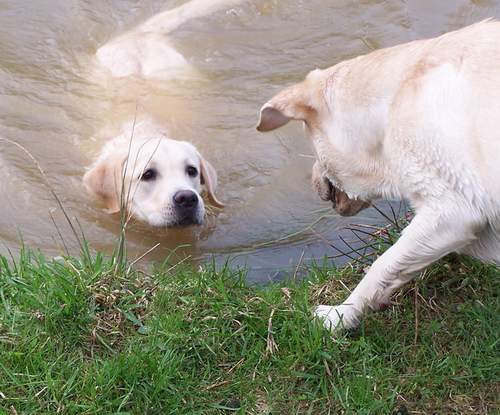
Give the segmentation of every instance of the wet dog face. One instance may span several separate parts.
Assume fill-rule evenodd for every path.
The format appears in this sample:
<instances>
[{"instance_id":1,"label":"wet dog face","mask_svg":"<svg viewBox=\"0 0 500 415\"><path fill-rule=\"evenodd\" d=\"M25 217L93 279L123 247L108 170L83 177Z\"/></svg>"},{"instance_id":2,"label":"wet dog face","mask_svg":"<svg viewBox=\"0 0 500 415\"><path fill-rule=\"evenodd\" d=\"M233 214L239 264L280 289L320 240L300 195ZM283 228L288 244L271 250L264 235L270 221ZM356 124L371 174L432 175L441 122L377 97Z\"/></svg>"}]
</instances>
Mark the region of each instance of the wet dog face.
<instances>
[{"instance_id":1,"label":"wet dog face","mask_svg":"<svg viewBox=\"0 0 500 415\"><path fill-rule=\"evenodd\" d=\"M89 191L102 200L110 213L118 212L122 208L131 216L154 227L168 227L197 225L202 224L205 216L205 205L200 193L205 188L212 204L219 207L223 206L217 199L214 192L217 184L217 177L214 169L207 161L203 159L194 146L189 143L162 138L133 139L131 143L119 139L109 143L93 167L84 175L84 183Z\"/></svg>"},{"instance_id":2,"label":"wet dog face","mask_svg":"<svg viewBox=\"0 0 500 415\"><path fill-rule=\"evenodd\" d=\"M198 225L203 222L205 211L203 200L200 196L201 188L201 159L193 146L187 143L153 139L146 141L140 150L136 149L129 158L124 170L125 188L130 189L129 212L138 219L157 227L185 226L194 224Z\"/></svg>"}]
</instances>

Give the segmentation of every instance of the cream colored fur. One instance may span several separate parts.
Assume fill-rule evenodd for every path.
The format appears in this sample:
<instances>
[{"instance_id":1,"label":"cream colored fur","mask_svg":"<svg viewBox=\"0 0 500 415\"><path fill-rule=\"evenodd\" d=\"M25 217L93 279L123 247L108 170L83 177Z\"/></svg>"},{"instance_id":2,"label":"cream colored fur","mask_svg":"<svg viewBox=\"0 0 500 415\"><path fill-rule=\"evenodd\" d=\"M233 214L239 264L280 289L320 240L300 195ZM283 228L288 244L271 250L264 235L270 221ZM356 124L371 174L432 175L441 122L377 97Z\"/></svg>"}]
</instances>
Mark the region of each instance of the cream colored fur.
<instances>
[{"instance_id":1,"label":"cream colored fur","mask_svg":"<svg viewBox=\"0 0 500 415\"><path fill-rule=\"evenodd\" d=\"M113 77L139 76L143 78L166 79L174 77L184 76L193 70L188 63L183 55L176 50L169 42L167 35L188 21L214 12L218 10L242 3L247 0L191 0L178 7L155 15L142 24L131 30L112 39L98 49L96 53L96 57L101 66L108 69Z\"/></svg>"},{"instance_id":2,"label":"cream colored fur","mask_svg":"<svg viewBox=\"0 0 500 415\"><path fill-rule=\"evenodd\" d=\"M205 216L205 205L200 195L202 190L206 190L210 202L217 207L224 207L216 197L217 175L211 164L204 159L193 145L187 142L169 139L166 131L150 120L144 120L135 124L131 123L123 127L123 132L106 143L95 162L85 174L83 179L86 189L103 203L109 213L115 213L123 209L127 214L152 226L161 227L183 226L190 224L201 224ZM195 192L197 199L196 211L190 213L189 218L174 202L174 195L180 191ZM151 180L143 180L143 174L150 169L155 170L155 178ZM195 176L189 175L188 168L193 168L197 171Z\"/></svg>"},{"instance_id":3,"label":"cream colored fur","mask_svg":"<svg viewBox=\"0 0 500 415\"><path fill-rule=\"evenodd\" d=\"M122 133L105 144L100 154L83 178L86 189L100 200L110 214L124 209L130 216L154 226L166 227L202 223L205 216L205 207L199 193L206 191L210 203L218 208L224 205L216 198L217 176L215 170L199 153L193 145L186 142L171 140L165 130L147 118L135 125L131 121L124 128ZM188 21L240 3L247 0L189 0L176 8L157 14L135 28L111 40L99 48L96 53L97 62L115 77L135 76L144 78L161 79L184 77L193 73L187 61L169 42L167 35ZM187 221L172 199L177 191L190 191L196 193L198 201L195 217ZM155 180L144 180L141 176L152 167L156 173ZM187 167L195 168L198 173L194 178L187 174Z\"/></svg>"},{"instance_id":4,"label":"cream colored fur","mask_svg":"<svg viewBox=\"0 0 500 415\"><path fill-rule=\"evenodd\" d=\"M415 216L398 241L374 262L362 280L344 303L335 307L325 305L317 307L316 314L331 328L356 326L364 312L388 302L392 293L413 278L427 266L450 252L466 253L487 262L500 263L500 22L485 21L436 38L417 41L377 51L336 65L325 70L315 70L301 83L288 88L263 105L258 130L268 131L281 126L292 119L302 120L317 153L318 169L336 187L346 192L349 197L366 201L382 198L403 198L410 202L415 211Z\"/></svg>"}]
</instances>

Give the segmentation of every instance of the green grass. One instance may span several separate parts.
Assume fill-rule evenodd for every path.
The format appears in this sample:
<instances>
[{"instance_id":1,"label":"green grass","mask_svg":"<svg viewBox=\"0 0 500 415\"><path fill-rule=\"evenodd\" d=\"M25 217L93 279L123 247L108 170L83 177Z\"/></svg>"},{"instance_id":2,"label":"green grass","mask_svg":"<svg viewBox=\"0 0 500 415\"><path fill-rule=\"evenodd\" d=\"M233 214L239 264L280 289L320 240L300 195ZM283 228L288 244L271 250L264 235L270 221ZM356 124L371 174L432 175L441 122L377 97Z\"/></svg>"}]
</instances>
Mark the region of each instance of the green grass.
<instances>
[{"instance_id":1,"label":"green grass","mask_svg":"<svg viewBox=\"0 0 500 415\"><path fill-rule=\"evenodd\" d=\"M0 284L0 414L231 414L348 414L437 413L495 414L500 410L499 269L453 255L430 268L423 277L400 292L389 310L366 317L359 330L334 338L310 317L313 305L321 303L333 304L344 298L362 274L354 268L330 269L321 266L310 270L307 280L256 287L246 286L244 273L226 270L215 272L210 265L198 270L188 267L162 267L148 274L119 267L101 256L51 260L25 250L15 264L1 257Z\"/></svg>"}]
</instances>

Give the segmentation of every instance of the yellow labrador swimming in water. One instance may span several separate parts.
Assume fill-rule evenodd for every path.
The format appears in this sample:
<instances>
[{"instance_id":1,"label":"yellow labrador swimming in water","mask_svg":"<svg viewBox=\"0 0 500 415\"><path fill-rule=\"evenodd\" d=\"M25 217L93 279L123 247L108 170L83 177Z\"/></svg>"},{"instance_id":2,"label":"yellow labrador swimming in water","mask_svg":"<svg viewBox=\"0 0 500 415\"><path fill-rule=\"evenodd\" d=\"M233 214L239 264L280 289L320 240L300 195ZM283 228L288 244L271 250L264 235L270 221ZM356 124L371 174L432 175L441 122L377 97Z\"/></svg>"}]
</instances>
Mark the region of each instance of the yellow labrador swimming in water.
<instances>
[{"instance_id":1,"label":"yellow labrador swimming in water","mask_svg":"<svg viewBox=\"0 0 500 415\"><path fill-rule=\"evenodd\" d=\"M262 107L258 129L262 132L280 127L291 120L301 120L317 154L314 176L316 187L324 199L341 196L345 212L354 214L367 205L362 202L382 198L404 198L410 202L416 214L397 242L373 263L366 275L343 304L334 307L323 305L316 308L316 315L324 320L326 326L333 329L341 325L347 328L355 327L366 309L375 309L387 302L394 291L415 277L418 272L445 255L454 251L466 253L488 262L500 264L500 22L485 21L436 38L417 41L373 52L323 70L312 71L303 82L285 89ZM357 206L349 206L348 198L358 200Z\"/></svg>"},{"instance_id":2,"label":"yellow labrador swimming in water","mask_svg":"<svg viewBox=\"0 0 500 415\"><path fill-rule=\"evenodd\" d=\"M149 120L145 120L132 127L132 123L125 127L121 134L111 139L103 148L97 159L83 178L86 189L100 200L110 214L117 212L122 208L133 217L155 227L185 226L202 223L205 216L205 207L200 193L205 190L212 205L220 208L224 205L216 198L217 176L215 169L204 159L192 144L170 139L162 127ZM176 8L157 14L139 26L111 40L99 48L96 54L97 61L115 77L135 76L145 78L164 79L175 78L189 72L189 65L184 57L170 45L166 36L187 21L245 1L241 0L191 0Z\"/></svg>"}]
</instances>

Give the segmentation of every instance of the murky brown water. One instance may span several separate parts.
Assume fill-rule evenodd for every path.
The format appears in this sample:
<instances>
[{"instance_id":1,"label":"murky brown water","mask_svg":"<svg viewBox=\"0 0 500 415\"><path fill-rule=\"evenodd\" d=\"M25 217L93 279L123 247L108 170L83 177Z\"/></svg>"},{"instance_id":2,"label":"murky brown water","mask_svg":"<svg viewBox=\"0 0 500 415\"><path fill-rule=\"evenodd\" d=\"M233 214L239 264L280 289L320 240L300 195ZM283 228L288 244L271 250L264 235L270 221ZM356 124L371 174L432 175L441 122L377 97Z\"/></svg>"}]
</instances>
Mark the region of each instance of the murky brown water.
<instances>
[{"instance_id":1,"label":"murky brown water","mask_svg":"<svg viewBox=\"0 0 500 415\"><path fill-rule=\"evenodd\" d=\"M319 199L309 187L312 152L298 125L291 125L277 134L260 135L254 129L260 106L279 89L302 78L310 69L329 66L352 56L417 38L433 36L491 16L500 16L500 0L451 1L412 0L360 1L334 0L257 0L251 4L187 23L170 36L176 46L200 72L200 80L149 82L126 79L113 81L95 70L92 58L97 48L113 36L133 27L159 11L178 5L183 1L131 0L0 0L0 136L14 140L28 149L39 162L72 217L77 217L91 246L111 253L118 235L119 221L96 208L82 188L81 176L105 139L111 137L121 123L132 118L137 105L139 114L151 114L170 128L173 137L191 140L217 168L220 176L220 195L228 207L203 229L155 232L135 224L128 234L129 254L134 259L159 242L160 246L147 257L151 260L163 260L178 245L187 244L177 252L202 259L215 254L220 262L229 256L234 263L252 266L254 279L268 279L269 270L290 267L305 250L305 259L335 253L314 232L319 232L329 240L335 240L338 231L348 220L335 217ZM32 162L14 146L0 142L0 235L2 252L18 249L21 237L25 244L55 255L62 252L62 243L51 217L53 217L66 244L75 252L77 245L56 204ZM363 212L363 221L380 221L380 216L371 210ZM319 220L314 231L299 232Z\"/></svg>"}]
</instances>

